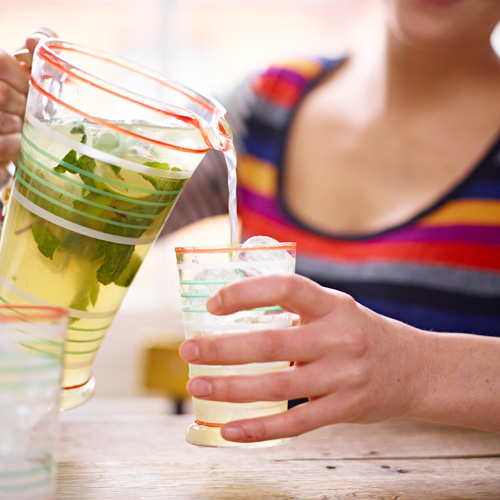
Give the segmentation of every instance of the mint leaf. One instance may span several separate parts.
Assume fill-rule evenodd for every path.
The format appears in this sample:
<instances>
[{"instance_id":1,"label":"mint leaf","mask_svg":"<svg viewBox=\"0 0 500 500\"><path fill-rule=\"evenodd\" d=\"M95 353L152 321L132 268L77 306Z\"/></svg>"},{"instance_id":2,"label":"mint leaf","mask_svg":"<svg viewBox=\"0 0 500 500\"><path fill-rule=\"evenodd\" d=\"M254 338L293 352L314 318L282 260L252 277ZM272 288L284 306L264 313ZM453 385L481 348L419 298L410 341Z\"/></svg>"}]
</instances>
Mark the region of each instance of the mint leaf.
<instances>
[{"instance_id":1,"label":"mint leaf","mask_svg":"<svg viewBox=\"0 0 500 500\"><path fill-rule=\"evenodd\" d=\"M77 152L74 150L70 150L64 157L61 161L71 165L76 166L77 164ZM59 173L63 173L67 172L74 173L73 170L65 166L60 163L58 166L54 167L54 171L55 171Z\"/></svg>"},{"instance_id":2,"label":"mint leaf","mask_svg":"<svg viewBox=\"0 0 500 500\"><path fill-rule=\"evenodd\" d=\"M103 258L103 261L96 274L98 280L101 284L106 285L117 281L128 266L135 249L135 245L122 244L100 240L98 244L92 260ZM110 234L136 238L141 236L145 229L140 227L136 229L113 225L108 223L103 227L103 232ZM146 220L141 218L129 217L118 217L110 220L116 222L122 222L125 220L129 223L142 226L151 224L151 220ZM130 280L123 280L130 283L135 273L134 271Z\"/></svg>"},{"instance_id":3,"label":"mint leaf","mask_svg":"<svg viewBox=\"0 0 500 500\"><path fill-rule=\"evenodd\" d=\"M87 140L87 136L83 124L80 124L73 127L70 132L72 134L82 134L81 143L85 144Z\"/></svg>"},{"instance_id":4,"label":"mint leaf","mask_svg":"<svg viewBox=\"0 0 500 500\"><path fill-rule=\"evenodd\" d=\"M99 283L95 280L92 280L92 283L90 287L89 298L92 305L93 306L95 306L97 301L100 289Z\"/></svg>"},{"instance_id":5,"label":"mint leaf","mask_svg":"<svg viewBox=\"0 0 500 500\"><path fill-rule=\"evenodd\" d=\"M145 162L144 165L149 167L161 169L165 170L169 170L180 171L181 169L174 167L171 168L169 164L166 162Z\"/></svg>"},{"instance_id":6,"label":"mint leaf","mask_svg":"<svg viewBox=\"0 0 500 500\"><path fill-rule=\"evenodd\" d=\"M98 269L96 274L98 282L104 285L108 285L117 280L128 265L136 246L123 244L114 243L101 240L99 244L94 258L97 259L104 256L103 262Z\"/></svg>"},{"instance_id":7,"label":"mint leaf","mask_svg":"<svg viewBox=\"0 0 500 500\"><path fill-rule=\"evenodd\" d=\"M89 190L83 198L83 200L77 199L74 200L73 203L74 208L85 212L90 215L101 216L104 211L113 209L107 208L97 207L85 202L88 201L92 201L104 207L109 207L112 201L115 201L109 196L103 195Z\"/></svg>"},{"instance_id":8,"label":"mint leaf","mask_svg":"<svg viewBox=\"0 0 500 500\"><path fill-rule=\"evenodd\" d=\"M87 311L90 300L89 295L88 289L84 287L79 287L69 306L72 309L83 311Z\"/></svg>"},{"instance_id":9,"label":"mint leaf","mask_svg":"<svg viewBox=\"0 0 500 500\"><path fill-rule=\"evenodd\" d=\"M115 280L115 284L119 286L125 287L129 287L132 281L140 267L142 262L142 260L135 252L131 257L131 258L127 266L117 279Z\"/></svg>"},{"instance_id":10,"label":"mint leaf","mask_svg":"<svg viewBox=\"0 0 500 500\"><path fill-rule=\"evenodd\" d=\"M158 191L166 191L170 190L181 189L186 180L184 179L174 179L176 180L162 178L158 178L146 175L142 175L143 178L152 184L154 188ZM164 170L177 171L182 171L182 169L175 167L170 167L168 163L152 162L147 162L143 165L155 168Z\"/></svg>"},{"instance_id":11,"label":"mint leaf","mask_svg":"<svg viewBox=\"0 0 500 500\"><path fill-rule=\"evenodd\" d=\"M33 224L31 230L36 243L40 252L46 257L52 260L55 250L61 246L61 242L45 225L37 224Z\"/></svg>"},{"instance_id":12,"label":"mint leaf","mask_svg":"<svg viewBox=\"0 0 500 500\"><path fill-rule=\"evenodd\" d=\"M109 165L117 177L119 177L122 181L123 179L122 177L118 175L120 173L121 169L122 168L114 165L109 164Z\"/></svg>"},{"instance_id":13,"label":"mint leaf","mask_svg":"<svg viewBox=\"0 0 500 500\"><path fill-rule=\"evenodd\" d=\"M96 162L93 158L83 155L78 159L76 166L83 170L84 170L90 173L93 173L96 166ZM95 187L95 183L94 179L81 173L79 175L83 182L88 186Z\"/></svg>"},{"instance_id":14,"label":"mint leaf","mask_svg":"<svg viewBox=\"0 0 500 500\"><path fill-rule=\"evenodd\" d=\"M96 162L93 158L83 155L78 158L76 150L70 150L64 157L62 161L68 164L90 173L93 173L96 166ZM54 167L54 171L61 173L69 172L73 174L76 172L74 170L60 163L58 166ZM90 186L95 187L95 183L94 179L84 174L80 173L79 174L80 177L85 184Z\"/></svg>"},{"instance_id":15,"label":"mint leaf","mask_svg":"<svg viewBox=\"0 0 500 500\"><path fill-rule=\"evenodd\" d=\"M93 273L87 273L82 276L84 276L84 280L78 282L78 288L69 306L72 309L83 311L87 311L90 303L95 307L99 293L99 283L97 282Z\"/></svg>"}]
</instances>

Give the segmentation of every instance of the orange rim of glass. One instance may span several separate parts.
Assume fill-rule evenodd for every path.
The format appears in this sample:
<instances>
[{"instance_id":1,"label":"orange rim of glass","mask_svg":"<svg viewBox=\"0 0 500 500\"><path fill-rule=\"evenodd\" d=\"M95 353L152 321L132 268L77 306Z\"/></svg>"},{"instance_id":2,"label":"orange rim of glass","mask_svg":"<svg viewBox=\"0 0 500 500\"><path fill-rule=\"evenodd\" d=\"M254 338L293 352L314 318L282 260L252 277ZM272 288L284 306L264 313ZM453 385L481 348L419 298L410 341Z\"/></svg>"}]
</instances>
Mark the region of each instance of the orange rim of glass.
<instances>
[{"instance_id":1,"label":"orange rim of glass","mask_svg":"<svg viewBox=\"0 0 500 500\"><path fill-rule=\"evenodd\" d=\"M63 307L53 306L22 305L0 305L0 323L7 323L15 321L38 320L55 320L62 319L69 316L69 311ZM14 312L20 311L18 315L13 314L8 316L3 316L1 312L6 310ZM21 312L31 312L42 311L38 314L31 314L28 316L22 314Z\"/></svg>"},{"instance_id":2,"label":"orange rim of glass","mask_svg":"<svg viewBox=\"0 0 500 500\"><path fill-rule=\"evenodd\" d=\"M251 251L274 250L296 251L296 243L290 242L286 242L278 244L274 244L270 246L255 246L243 247L243 245L226 246L222 247L217 246L193 247L176 247L175 250L176 254L203 253L228 253L234 251Z\"/></svg>"},{"instance_id":3,"label":"orange rim of glass","mask_svg":"<svg viewBox=\"0 0 500 500\"><path fill-rule=\"evenodd\" d=\"M57 98L42 88L31 75L30 84L40 93L51 100L71 111L89 120L130 136L164 147L197 154L204 154L210 149L214 147L199 118L184 115L165 110L132 97L134 95L153 102L153 100L105 81L73 65L54 52L50 47L56 47L61 51L75 52L96 58L137 73L158 83L168 88L176 90L198 105L213 113L219 112L222 116L223 112L214 101L197 94L192 91L157 75L147 69L110 54L92 49L59 39L50 38L40 41L36 51L38 57L59 71L100 90L169 117L173 117L191 125L198 129L208 147L199 149L183 147L146 137L86 113ZM222 148L215 148L225 151L230 149L231 139L219 119L218 130L225 140Z\"/></svg>"}]
</instances>

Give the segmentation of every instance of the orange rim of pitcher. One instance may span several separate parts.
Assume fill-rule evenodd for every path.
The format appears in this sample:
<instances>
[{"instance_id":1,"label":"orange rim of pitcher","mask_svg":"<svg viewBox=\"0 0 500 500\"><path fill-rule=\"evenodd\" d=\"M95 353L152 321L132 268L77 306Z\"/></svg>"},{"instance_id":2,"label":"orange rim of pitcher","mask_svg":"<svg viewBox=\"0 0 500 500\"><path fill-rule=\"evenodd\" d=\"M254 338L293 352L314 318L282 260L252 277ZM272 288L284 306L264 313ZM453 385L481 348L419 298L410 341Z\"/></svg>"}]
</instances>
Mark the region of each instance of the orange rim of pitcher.
<instances>
[{"instance_id":1,"label":"orange rim of pitcher","mask_svg":"<svg viewBox=\"0 0 500 500\"><path fill-rule=\"evenodd\" d=\"M146 137L84 112L57 98L42 88L31 75L30 84L42 95L71 111L89 120L130 136L164 147L190 153L204 154L210 149L219 149L226 152L231 146L231 139L220 120L218 120L218 131L225 140L220 142L222 147L216 148L212 143L201 123L201 119L176 113L158 107L133 98L131 95L139 96L139 94L119 87L83 70L75 66L51 50L51 46L56 47L60 50L79 53L99 59L127 69L159 83L167 88L174 89L187 97L192 101L212 113L219 112L223 115L223 110L214 101L202 96L198 96L191 90L169 81L147 69L110 54L74 44L60 39L48 38L40 41L36 49L37 56L51 66L75 79L115 96L167 116L176 118L197 128L206 144L207 148L198 149L183 147ZM140 96L150 101L155 102L145 96ZM188 113L195 114L192 110ZM186 111L182 108L176 108Z\"/></svg>"}]
</instances>

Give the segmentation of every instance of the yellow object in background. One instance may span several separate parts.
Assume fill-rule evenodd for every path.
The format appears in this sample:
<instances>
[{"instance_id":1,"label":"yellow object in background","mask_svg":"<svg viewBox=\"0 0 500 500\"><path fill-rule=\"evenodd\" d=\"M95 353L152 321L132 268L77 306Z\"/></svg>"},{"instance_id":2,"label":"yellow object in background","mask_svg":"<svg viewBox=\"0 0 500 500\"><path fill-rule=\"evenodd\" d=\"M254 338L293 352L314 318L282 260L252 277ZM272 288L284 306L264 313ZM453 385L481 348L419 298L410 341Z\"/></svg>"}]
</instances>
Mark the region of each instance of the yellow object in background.
<instances>
[{"instance_id":1,"label":"yellow object in background","mask_svg":"<svg viewBox=\"0 0 500 500\"><path fill-rule=\"evenodd\" d=\"M175 401L176 405L176 413L182 413L182 403L190 397L186 389L186 385L189 377L188 372L188 364L178 355L178 349L182 340L167 340L153 344L145 349L146 355L144 377L144 385L149 389L160 390Z\"/></svg>"}]
</instances>

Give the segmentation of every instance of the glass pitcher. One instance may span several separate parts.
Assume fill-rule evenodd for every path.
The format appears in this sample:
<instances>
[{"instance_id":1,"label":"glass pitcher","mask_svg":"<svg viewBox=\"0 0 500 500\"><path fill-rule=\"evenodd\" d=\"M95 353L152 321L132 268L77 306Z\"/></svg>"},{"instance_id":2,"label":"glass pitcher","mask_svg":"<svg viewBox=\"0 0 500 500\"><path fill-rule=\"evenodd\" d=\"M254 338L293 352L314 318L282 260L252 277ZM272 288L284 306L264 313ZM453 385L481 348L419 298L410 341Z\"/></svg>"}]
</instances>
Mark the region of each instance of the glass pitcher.
<instances>
[{"instance_id":1,"label":"glass pitcher","mask_svg":"<svg viewBox=\"0 0 500 500\"><path fill-rule=\"evenodd\" d=\"M50 38L41 41L35 50L20 151L0 243L0 300L6 304L56 305L68 308L71 316L65 350L61 407L65 409L79 406L93 395L95 385L92 364L103 339L136 273L162 228L186 182L209 149L228 151L232 148L230 132L225 121L225 110L217 103L144 68L114 56L59 39Z\"/></svg>"}]
</instances>

